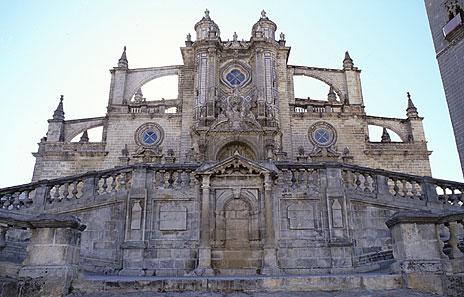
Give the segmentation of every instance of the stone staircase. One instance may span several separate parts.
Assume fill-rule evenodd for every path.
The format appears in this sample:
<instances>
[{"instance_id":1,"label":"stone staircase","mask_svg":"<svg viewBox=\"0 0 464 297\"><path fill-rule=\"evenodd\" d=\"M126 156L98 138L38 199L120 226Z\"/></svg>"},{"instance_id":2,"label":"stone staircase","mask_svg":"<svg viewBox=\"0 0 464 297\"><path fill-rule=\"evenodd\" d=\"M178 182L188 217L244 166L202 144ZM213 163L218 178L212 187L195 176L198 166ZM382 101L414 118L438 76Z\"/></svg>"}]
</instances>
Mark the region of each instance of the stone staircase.
<instances>
[{"instance_id":1,"label":"stone staircase","mask_svg":"<svg viewBox=\"0 0 464 297\"><path fill-rule=\"evenodd\" d=\"M269 297L351 297L359 296L366 297L403 297L410 296L421 297L438 296L404 289L404 284L401 275L395 274L367 274L360 274L277 276L217 276L177 277L140 277L118 276L88 275L81 275L79 279L72 283L72 293L66 297L114 297L119 296L142 297Z\"/></svg>"}]
</instances>

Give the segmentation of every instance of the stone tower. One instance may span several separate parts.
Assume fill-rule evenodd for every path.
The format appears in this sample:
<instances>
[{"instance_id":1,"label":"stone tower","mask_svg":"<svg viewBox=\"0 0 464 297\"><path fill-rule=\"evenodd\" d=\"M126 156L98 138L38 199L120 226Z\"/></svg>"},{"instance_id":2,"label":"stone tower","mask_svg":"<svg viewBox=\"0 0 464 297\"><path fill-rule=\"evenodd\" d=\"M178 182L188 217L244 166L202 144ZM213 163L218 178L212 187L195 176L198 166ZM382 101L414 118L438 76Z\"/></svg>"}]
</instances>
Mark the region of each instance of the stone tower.
<instances>
[{"instance_id":1,"label":"stone tower","mask_svg":"<svg viewBox=\"0 0 464 297\"><path fill-rule=\"evenodd\" d=\"M461 0L425 0L426 8L438 63L441 75L452 124L454 131L457 147L461 163L461 167L464 174L464 68L464 2Z\"/></svg>"}]
</instances>

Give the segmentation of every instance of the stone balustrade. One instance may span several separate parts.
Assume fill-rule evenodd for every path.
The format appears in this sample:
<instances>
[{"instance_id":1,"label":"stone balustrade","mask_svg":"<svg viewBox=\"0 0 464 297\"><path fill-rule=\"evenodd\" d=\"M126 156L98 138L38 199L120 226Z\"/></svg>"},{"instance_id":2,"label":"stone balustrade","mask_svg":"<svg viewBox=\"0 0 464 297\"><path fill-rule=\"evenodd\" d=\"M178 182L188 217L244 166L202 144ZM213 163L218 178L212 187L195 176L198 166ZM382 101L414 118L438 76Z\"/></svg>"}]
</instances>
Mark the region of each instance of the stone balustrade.
<instances>
[{"instance_id":1,"label":"stone balustrade","mask_svg":"<svg viewBox=\"0 0 464 297\"><path fill-rule=\"evenodd\" d=\"M464 184L455 182L368 168L352 165L336 163L294 163L285 161L275 163L280 172L274 182L282 184L285 191L290 192L299 188L310 187L316 190L320 188L319 178L323 170L332 169L339 170L344 190L353 192L356 196L374 199L387 199L400 202L412 203L418 206L426 206L432 203L446 209L462 209L464 201ZM159 165L134 165L105 170L51 180L45 180L23 185L0 189L0 208L9 210L34 209L52 208L67 201L77 201L92 197L127 191L133 187L133 168L138 167L148 168L145 174L151 174L142 178L151 180L150 184L155 188L164 189L181 189L198 182L195 171L200 164L178 164L174 163Z\"/></svg>"}]
</instances>

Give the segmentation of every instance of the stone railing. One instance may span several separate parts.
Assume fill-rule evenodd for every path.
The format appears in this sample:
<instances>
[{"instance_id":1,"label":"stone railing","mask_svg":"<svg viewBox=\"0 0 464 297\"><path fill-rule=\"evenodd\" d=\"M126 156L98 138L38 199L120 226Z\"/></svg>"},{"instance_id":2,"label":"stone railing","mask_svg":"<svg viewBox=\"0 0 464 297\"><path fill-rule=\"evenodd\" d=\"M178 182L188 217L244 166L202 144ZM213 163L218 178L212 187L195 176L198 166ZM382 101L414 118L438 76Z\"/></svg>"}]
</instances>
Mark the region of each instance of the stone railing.
<instances>
[{"instance_id":1,"label":"stone railing","mask_svg":"<svg viewBox=\"0 0 464 297\"><path fill-rule=\"evenodd\" d=\"M418 176L337 163L307 163L275 162L279 171L277 175L276 183L280 183L285 191L290 192L298 188L311 187L317 190L321 187L320 178L323 170L336 171L340 174L327 176L328 179L340 179L342 185L345 190L354 193L354 197L364 197L368 199L388 199L392 201L405 202L419 206L427 206L433 204L440 208L462 209L464 201L464 183L441 180L428 177ZM116 193L127 193L134 185L134 168L144 168L144 172L137 178L143 180L135 186L144 188L146 184L150 184L157 189L185 189L198 183L195 171L200 164L174 164L158 164L154 165L140 164L106 170L98 171L51 180L45 180L23 185L0 189L0 209L16 210L25 209L49 209L64 203L99 197Z\"/></svg>"},{"instance_id":2,"label":"stone railing","mask_svg":"<svg viewBox=\"0 0 464 297\"><path fill-rule=\"evenodd\" d=\"M50 180L45 180L23 185L0 189L0 209L12 210L29 209L40 209L49 208L67 201L75 201L91 197L123 191L127 191L131 187L132 175L132 167L125 167L108 170L88 172L88 173Z\"/></svg>"},{"instance_id":3,"label":"stone railing","mask_svg":"<svg viewBox=\"0 0 464 297\"><path fill-rule=\"evenodd\" d=\"M283 184L290 191L300 186L302 181L307 180L314 186L318 180L311 178L307 178L312 174L321 175L321 169L331 169L340 170L340 176L345 190L354 193L354 197L365 197L375 199L387 199L391 201L405 202L419 206L427 206L433 204L439 208L454 209L464 209L464 183L442 180L424 176L419 176L363 167L359 166L337 163L306 163L276 162L276 166L281 172L277 181Z\"/></svg>"},{"instance_id":4,"label":"stone railing","mask_svg":"<svg viewBox=\"0 0 464 297\"><path fill-rule=\"evenodd\" d=\"M463 239L464 233L464 211L448 211L438 212L410 211L398 212L385 222L391 232L393 241L393 254L396 262L393 267L395 272L405 273L409 288L447 295L449 289L453 292L454 296L463 296L464 288L458 284L454 284L442 276L464 273L464 255L460 243Z\"/></svg>"},{"instance_id":5,"label":"stone railing","mask_svg":"<svg viewBox=\"0 0 464 297\"><path fill-rule=\"evenodd\" d=\"M26 257L20 266L20 268L16 275L9 275L9 277L19 277L21 281L16 288L18 295L25 296L62 296L68 293L72 280L77 277L80 251L80 240L81 232L87 227L82 224L78 218L70 215L53 215L47 214L33 215L8 211L0 208L0 256L4 251L4 247L8 245L6 238L6 234L12 229L29 229L32 235L28 244ZM9 263L0 263L1 266L7 266Z\"/></svg>"},{"instance_id":6,"label":"stone railing","mask_svg":"<svg viewBox=\"0 0 464 297\"><path fill-rule=\"evenodd\" d=\"M180 100L178 99L161 99L163 100L150 101L146 101L138 103L134 102L130 102L129 107L129 113L136 114L144 114L142 113L153 114L175 113L179 112Z\"/></svg>"},{"instance_id":7,"label":"stone railing","mask_svg":"<svg viewBox=\"0 0 464 297\"><path fill-rule=\"evenodd\" d=\"M342 112L342 104L338 103L334 103L322 100L303 99L295 98L295 103L290 105L291 110L294 114L311 113L325 113Z\"/></svg>"}]
</instances>

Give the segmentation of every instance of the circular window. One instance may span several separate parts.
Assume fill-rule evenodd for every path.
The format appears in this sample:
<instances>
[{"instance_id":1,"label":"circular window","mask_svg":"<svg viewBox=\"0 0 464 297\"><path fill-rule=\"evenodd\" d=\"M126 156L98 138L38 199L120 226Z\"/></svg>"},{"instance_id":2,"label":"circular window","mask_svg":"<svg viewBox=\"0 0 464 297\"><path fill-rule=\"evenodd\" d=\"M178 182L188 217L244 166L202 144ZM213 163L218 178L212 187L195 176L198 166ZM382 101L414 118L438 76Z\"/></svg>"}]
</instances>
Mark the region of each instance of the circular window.
<instances>
[{"instance_id":1,"label":"circular window","mask_svg":"<svg viewBox=\"0 0 464 297\"><path fill-rule=\"evenodd\" d=\"M329 124L325 122L317 122L310 127L308 132L310 141L315 145L319 146L320 147L328 147L332 145L336 142L336 132L332 125Z\"/></svg>"},{"instance_id":2,"label":"circular window","mask_svg":"<svg viewBox=\"0 0 464 297\"><path fill-rule=\"evenodd\" d=\"M136 143L142 146L146 147L150 147L159 145L162 141L164 137L164 133L161 127L156 123L146 123L138 128L135 134L135 139Z\"/></svg>"}]
</instances>

